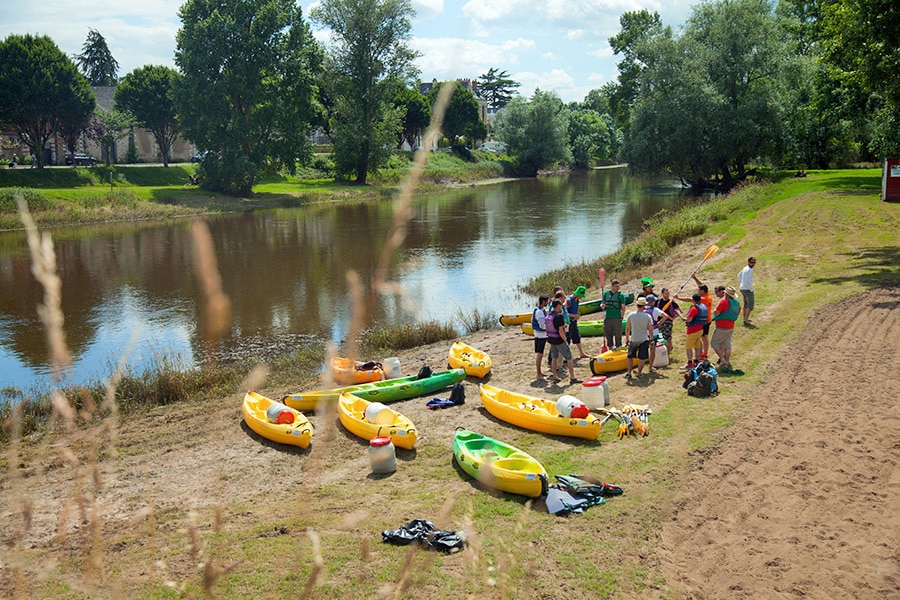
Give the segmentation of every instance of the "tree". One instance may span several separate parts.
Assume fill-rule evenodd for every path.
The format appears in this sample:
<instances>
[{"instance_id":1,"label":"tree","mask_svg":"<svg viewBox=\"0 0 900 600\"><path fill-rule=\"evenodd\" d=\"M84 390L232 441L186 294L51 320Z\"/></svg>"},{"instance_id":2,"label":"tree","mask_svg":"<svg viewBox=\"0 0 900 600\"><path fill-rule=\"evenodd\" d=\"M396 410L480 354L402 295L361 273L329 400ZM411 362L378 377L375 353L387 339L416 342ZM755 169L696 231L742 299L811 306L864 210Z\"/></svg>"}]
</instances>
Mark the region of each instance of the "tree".
<instances>
[{"instance_id":1,"label":"tree","mask_svg":"<svg viewBox=\"0 0 900 600\"><path fill-rule=\"evenodd\" d=\"M173 69L163 66L148 65L137 69L126 75L116 89L114 98L117 109L131 113L138 124L153 133L163 159L163 163L167 168L171 148L179 132L173 93L173 89L181 75Z\"/></svg>"},{"instance_id":2,"label":"tree","mask_svg":"<svg viewBox=\"0 0 900 600\"><path fill-rule=\"evenodd\" d=\"M187 0L178 13L184 25L177 35L175 60L184 77L174 81L175 102L182 131L187 139L208 152L199 169L201 187L237 195L249 195L259 170L283 168L294 174L297 160L309 160L312 154L307 132L314 113L315 82L321 67L321 52L302 16L300 7L292 0Z\"/></svg>"},{"instance_id":3,"label":"tree","mask_svg":"<svg viewBox=\"0 0 900 600\"><path fill-rule=\"evenodd\" d=\"M336 170L339 177L355 176L356 183L365 185L369 172L376 172L387 160L401 129L401 114L392 101L400 85L414 77L417 72L413 62L417 54L407 46L411 36L411 18L414 14L410 0L323 0L310 13L314 20L331 31L331 44L328 49L329 61L333 65L330 92L335 104L332 126Z\"/></svg>"},{"instance_id":4,"label":"tree","mask_svg":"<svg viewBox=\"0 0 900 600\"><path fill-rule=\"evenodd\" d=\"M455 86L446 110L441 127L442 134L450 141L451 146L458 148L474 141L484 139L487 135L487 128L485 123L480 119L478 102L472 93L459 82L455 82ZM429 103L433 108L443 84L435 84L429 92Z\"/></svg>"},{"instance_id":5,"label":"tree","mask_svg":"<svg viewBox=\"0 0 900 600\"><path fill-rule=\"evenodd\" d=\"M87 80L77 69L74 63L46 36L10 35L0 46L0 122L12 126L36 154L38 168L44 168L44 146L64 122L86 120L93 111L95 104L94 95Z\"/></svg>"},{"instance_id":6,"label":"tree","mask_svg":"<svg viewBox=\"0 0 900 600\"><path fill-rule=\"evenodd\" d=\"M111 86L116 85L119 65L110 52L105 39L97 30L90 28L88 35L82 49L82 53L73 57L92 86Z\"/></svg>"},{"instance_id":7,"label":"tree","mask_svg":"<svg viewBox=\"0 0 900 600\"><path fill-rule=\"evenodd\" d=\"M108 166L116 160L116 144L118 140L128 135L135 122L130 114L114 110L106 110L99 107L87 128L87 136L100 145L103 159Z\"/></svg>"},{"instance_id":8,"label":"tree","mask_svg":"<svg viewBox=\"0 0 900 600\"><path fill-rule=\"evenodd\" d=\"M480 96L487 101L488 107L494 110L499 110L505 107L513 97L515 89L521 86L521 83L515 81L509 78L509 74L505 71L500 71L492 67L488 72L479 76L478 83L478 88Z\"/></svg>"},{"instance_id":9,"label":"tree","mask_svg":"<svg viewBox=\"0 0 900 600\"><path fill-rule=\"evenodd\" d=\"M615 54L624 56L617 66L619 71L618 83L609 96L609 108L618 126L624 130L628 128L631 108L637 99L643 74L652 61L653 53L647 51L649 43L658 38L672 38L671 28L663 27L659 13L651 13L645 9L640 11L622 13L620 20L621 32L608 39L609 43Z\"/></svg>"},{"instance_id":10,"label":"tree","mask_svg":"<svg viewBox=\"0 0 900 600\"><path fill-rule=\"evenodd\" d=\"M610 132L607 128L607 124L598 113L592 110L570 110L569 114L568 135L568 141L573 157L574 165L579 168L588 168L592 159L604 159L609 158L610 146Z\"/></svg>"},{"instance_id":11,"label":"tree","mask_svg":"<svg viewBox=\"0 0 900 600\"><path fill-rule=\"evenodd\" d=\"M573 160L568 145L568 112L563 103L555 93L536 90L530 101L520 96L515 97L497 116L495 125L499 139L507 143L507 152L516 159L524 175L535 176L540 169L560 163L568 164Z\"/></svg>"},{"instance_id":12,"label":"tree","mask_svg":"<svg viewBox=\"0 0 900 600\"><path fill-rule=\"evenodd\" d=\"M399 89L394 99L394 105L403 110L401 139L399 145L405 140L410 148L415 148L417 141L423 134L431 119L431 107L426 97L416 89L405 86Z\"/></svg>"}]
</instances>

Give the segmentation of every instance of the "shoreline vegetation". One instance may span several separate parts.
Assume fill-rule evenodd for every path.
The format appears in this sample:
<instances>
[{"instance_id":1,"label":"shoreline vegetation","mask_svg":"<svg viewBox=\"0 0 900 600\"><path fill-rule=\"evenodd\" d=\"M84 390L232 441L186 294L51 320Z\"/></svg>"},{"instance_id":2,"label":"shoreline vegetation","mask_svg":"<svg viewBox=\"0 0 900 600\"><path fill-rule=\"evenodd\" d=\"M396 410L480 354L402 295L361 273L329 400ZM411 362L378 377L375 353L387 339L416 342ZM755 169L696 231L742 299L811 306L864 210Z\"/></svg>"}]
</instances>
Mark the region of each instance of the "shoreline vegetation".
<instances>
[{"instance_id":1,"label":"shoreline vegetation","mask_svg":"<svg viewBox=\"0 0 900 600\"><path fill-rule=\"evenodd\" d=\"M831 189L835 183L866 189L876 188L881 178L875 169L814 172L818 177L797 180L784 173L772 173L769 179L747 183L724 196L701 199L673 211L663 211L647 221L643 232L614 252L591 261L571 265L545 273L523 283L520 289L534 297L558 285L570 290L587 282L595 282L600 266L624 281L641 277L642 270L660 261L676 246L708 233L718 222L742 222L770 204L802 190ZM116 394L118 410L127 414L179 401L208 398L229 393L261 362L271 366L270 384L275 385L314 378L320 372L326 350L319 340L298 344L295 338L254 340L232 351L206 353L195 368L183 369L164 356L141 373L123 372ZM497 327L496 315L480 314L477 309L471 313L453 315L456 326L430 321L409 325L361 329L357 345L362 355L377 355L399 352ZM18 405L21 436L40 432L53 415L52 392L43 390L22 390L13 387L0 389L0 419L7 420ZM167 217L193 216L207 212L265 209L274 205L268 191L256 192L251 205L230 203L231 198L214 195L207 206L195 190L188 190L196 198L181 205L195 205L187 214L169 214L158 199L168 197L157 189L137 192L127 189L110 192L105 198L148 196L147 205L161 206ZM313 194L320 201L367 200L373 196L388 197L396 189L374 186L370 189L316 184ZM53 202L69 203L79 190L51 188L45 194L37 188L27 188L23 194L39 224L56 221L45 213L59 214L54 207L40 211L49 197L55 197ZM107 381L95 381L83 386L65 386L60 390L79 410L88 405L100 405L107 392ZM138 167L120 175L121 180L176 182L193 168L189 165L165 168L163 175L147 173L155 167ZM88 208L89 218L105 214L109 220L134 218L129 204L124 211L112 201L102 207ZM52 186L74 179L96 181L96 174L82 173L96 169L74 169L61 176L54 176ZM259 188L279 187L275 204L282 206L293 197L285 196L288 182L261 183ZM4 213L14 194L22 192L17 188L0 188L0 203ZM1 430L0 442L9 440L9 431ZM146 218L162 218L151 210ZM181 192L170 185L161 189ZM477 184L495 183L491 180L480 180ZM86 187L95 188L101 184L92 183Z\"/></svg>"},{"instance_id":2,"label":"shoreline vegetation","mask_svg":"<svg viewBox=\"0 0 900 600\"><path fill-rule=\"evenodd\" d=\"M900 287L897 265L900 206L879 202L880 171L810 171L806 178L773 177L653 218L642 235L610 255L548 273L523 284L529 289L588 280L588 297L597 297L597 267L628 284L649 273L658 281L681 281L711 242L722 248L701 275L712 282L732 278L750 253L761 258L754 327L735 332L744 376L721 380L722 394L713 400L685 398L675 365L643 385L611 379L614 405L652 402L652 432L649 438L616 440L615 427L603 429L597 442L570 442L486 421L478 411L477 385L468 379L469 400L454 413L435 413L411 402L404 405L427 435L414 453L398 453L398 473L385 479L363 474L366 447L336 429L334 413L316 414L316 438L310 451L290 451L240 431L239 393L255 389L274 395L283 387L319 386L318 372L330 348L302 351L258 365L252 356L228 369L215 364L202 372L182 374L162 364L149 381L127 374L116 382L113 399L98 390L65 390L45 400L31 435L25 435L22 414L4 410L0 481L11 502L1 521L9 526L0 581L13 595L45 598L142 597L278 597L303 590L303 597L448 597L682 597L679 578L665 571L667 557L660 555L660 529L695 497L684 487L696 466L727 442L727 432L760 398L760 388L789 347L802 339L805 325L822 306L868 291ZM581 515L559 520L516 496L491 493L463 477L454 478L443 440L466 418L541 459L549 473L593 473L626 489L625 495ZM377 533L421 516L468 532L472 547L452 557L376 543ZM495 329L470 336L476 345L490 344L495 366L492 384L527 390L534 369L530 346L512 331ZM445 332L421 326L360 334L361 348L410 348L396 353L405 366L446 359Z\"/></svg>"}]
</instances>

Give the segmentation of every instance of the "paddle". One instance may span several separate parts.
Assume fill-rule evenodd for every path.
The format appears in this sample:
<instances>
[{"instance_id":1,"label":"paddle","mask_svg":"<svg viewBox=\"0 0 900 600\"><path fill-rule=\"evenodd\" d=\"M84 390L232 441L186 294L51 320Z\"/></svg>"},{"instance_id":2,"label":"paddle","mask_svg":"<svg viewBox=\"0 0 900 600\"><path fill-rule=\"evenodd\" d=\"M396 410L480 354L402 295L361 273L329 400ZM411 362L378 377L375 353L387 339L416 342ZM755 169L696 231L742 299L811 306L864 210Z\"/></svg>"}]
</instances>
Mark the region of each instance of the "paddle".
<instances>
[{"instance_id":1,"label":"paddle","mask_svg":"<svg viewBox=\"0 0 900 600\"><path fill-rule=\"evenodd\" d=\"M605 281L605 270L603 267L599 267L598 278L600 284L601 290L601 300L602 300ZM603 344L601 348L601 353L604 353L608 351L605 334Z\"/></svg>"},{"instance_id":2,"label":"paddle","mask_svg":"<svg viewBox=\"0 0 900 600\"><path fill-rule=\"evenodd\" d=\"M703 258L697 267L674 294L672 294L672 298L661 308L665 312L671 304L675 296L677 296L690 281L699 270L705 262L715 255L719 248L716 244L712 244L706 251Z\"/></svg>"}]
</instances>

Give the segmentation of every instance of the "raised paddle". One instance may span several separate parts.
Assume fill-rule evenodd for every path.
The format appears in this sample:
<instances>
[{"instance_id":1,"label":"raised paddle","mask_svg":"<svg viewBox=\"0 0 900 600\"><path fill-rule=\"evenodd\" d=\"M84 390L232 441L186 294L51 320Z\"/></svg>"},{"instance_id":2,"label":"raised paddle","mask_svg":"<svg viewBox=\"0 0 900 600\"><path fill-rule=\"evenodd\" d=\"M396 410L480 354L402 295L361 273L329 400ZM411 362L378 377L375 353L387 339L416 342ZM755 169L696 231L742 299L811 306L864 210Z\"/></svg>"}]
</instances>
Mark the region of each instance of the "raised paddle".
<instances>
[{"instance_id":1,"label":"raised paddle","mask_svg":"<svg viewBox=\"0 0 900 600\"><path fill-rule=\"evenodd\" d=\"M674 294L672 294L672 298L661 309L665 312L671 304L675 296L677 296L690 281L699 270L705 262L715 255L719 248L716 244L712 244L706 251L703 258L697 267Z\"/></svg>"},{"instance_id":2,"label":"raised paddle","mask_svg":"<svg viewBox=\"0 0 900 600\"><path fill-rule=\"evenodd\" d=\"M598 279L600 284L601 292L601 301L602 301L604 285L605 283L605 269L602 267L600 267L598 273ZM601 348L601 353L604 353L608 351L608 348L605 339L605 334L603 344Z\"/></svg>"}]
</instances>

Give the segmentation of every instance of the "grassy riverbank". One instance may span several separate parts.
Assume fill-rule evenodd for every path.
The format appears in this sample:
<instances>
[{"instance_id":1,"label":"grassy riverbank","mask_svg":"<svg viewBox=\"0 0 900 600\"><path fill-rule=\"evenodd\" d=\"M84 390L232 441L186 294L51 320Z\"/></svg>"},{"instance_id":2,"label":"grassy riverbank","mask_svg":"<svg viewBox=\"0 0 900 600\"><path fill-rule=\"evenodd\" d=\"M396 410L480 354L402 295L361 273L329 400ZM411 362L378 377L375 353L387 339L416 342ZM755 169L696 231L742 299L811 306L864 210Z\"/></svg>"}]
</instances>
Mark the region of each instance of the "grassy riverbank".
<instances>
[{"instance_id":1,"label":"grassy riverbank","mask_svg":"<svg viewBox=\"0 0 900 600\"><path fill-rule=\"evenodd\" d=\"M334 415L316 415L317 434L311 452L292 452L241 430L238 390L250 386L269 395L319 385L311 371L320 363L271 365L268 381L244 372L245 382L223 381L231 390L136 412L95 411L86 401L72 417L57 412L57 427L44 435L5 444L0 483L12 505L0 522L11 533L1 552L0 588L39 598L186 597L204 594L227 598L282 596L368 598L376 596L434 598L458 595L503 598L679 597L675 587L660 574L657 547L659 526L691 495L680 487L696 460L716 450L729 426L755 401L766 374L821 306L869 288L898 287L900 207L878 201L879 171L810 172L808 178L752 186L660 219L651 230L613 255L558 271L530 284L541 290L560 282L595 282L598 265L633 289L636 276L647 274L676 288L696 265L709 243L721 249L699 275L705 282L730 282L751 253L758 258L756 328L736 332L736 356L746 376L723 378L720 397L700 402L686 397L672 367L643 385L627 386L620 376L612 379L613 404L651 403L651 436L617 441L614 426L606 425L597 444L531 434L484 417L474 381L466 381L467 405L436 414L421 409L419 399L397 407L413 417L423 435L417 451L400 455L398 473L384 480L365 476L365 448L334 425ZM521 498L481 490L450 465L447 437L456 424L481 429L538 456L551 474L587 472L624 486L627 494L565 520L539 512ZM472 337L475 344L489 349L496 365L491 384L550 398L562 392L531 386L534 365L529 344L516 331L492 330ZM379 533L414 518L431 518L442 528L465 529L474 543L468 552L448 557L380 544ZM397 353L404 365L442 364L448 344L441 341Z\"/></svg>"}]
</instances>

